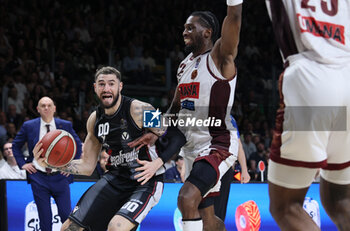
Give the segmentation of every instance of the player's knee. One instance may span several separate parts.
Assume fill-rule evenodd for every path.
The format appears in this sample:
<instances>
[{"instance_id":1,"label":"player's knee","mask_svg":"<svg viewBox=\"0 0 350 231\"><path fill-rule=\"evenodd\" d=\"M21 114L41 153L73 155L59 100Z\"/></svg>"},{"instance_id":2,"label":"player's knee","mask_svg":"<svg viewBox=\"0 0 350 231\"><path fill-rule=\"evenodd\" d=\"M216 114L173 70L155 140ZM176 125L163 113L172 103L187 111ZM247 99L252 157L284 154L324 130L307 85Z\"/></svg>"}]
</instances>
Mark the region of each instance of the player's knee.
<instances>
[{"instance_id":1,"label":"player's knee","mask_svg":"<svg viewBox=\"0 0 350 231\"><path fill-rule=\"evenodd\" d=\"M189 193L184 190L180 190L178 197L178 208L179 208L181 212L191 210L189 209L197 208L198 206L197 200L195 199L193 194Z\"/></svg>"},{"instance_id":2,"label":"player's knee","mask_svg":"<svg viewBox=\"0 0 350 231\"><path fill-rule=\"evenodd\" d=\"M193 201L191 196L183 193L184 194L179 194L178 197L178 206L181 212L182 212L189 209L194 207L195 206L194 201Z\"/></svg>"}]
</instances>

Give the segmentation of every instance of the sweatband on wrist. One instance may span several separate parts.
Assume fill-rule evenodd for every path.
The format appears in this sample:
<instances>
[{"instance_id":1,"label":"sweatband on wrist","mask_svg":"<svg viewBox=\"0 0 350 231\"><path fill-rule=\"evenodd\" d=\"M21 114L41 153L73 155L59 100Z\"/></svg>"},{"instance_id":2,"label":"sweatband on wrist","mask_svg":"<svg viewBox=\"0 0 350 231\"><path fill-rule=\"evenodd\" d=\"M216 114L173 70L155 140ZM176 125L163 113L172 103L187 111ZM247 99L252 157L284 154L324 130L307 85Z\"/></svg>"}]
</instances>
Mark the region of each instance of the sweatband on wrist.
<instances>
[{"instance_id":1,"label":"sweatband on wrist","mask_svg":"<svg viewBox=\"0 0 350 231\"><path fill-rule=\"evenodd\" d=\"M225 0L227 1L227 5L229 6L233 6L238 5L244 2L242 1L244 0Z\"/></svg>"}]
</instances>

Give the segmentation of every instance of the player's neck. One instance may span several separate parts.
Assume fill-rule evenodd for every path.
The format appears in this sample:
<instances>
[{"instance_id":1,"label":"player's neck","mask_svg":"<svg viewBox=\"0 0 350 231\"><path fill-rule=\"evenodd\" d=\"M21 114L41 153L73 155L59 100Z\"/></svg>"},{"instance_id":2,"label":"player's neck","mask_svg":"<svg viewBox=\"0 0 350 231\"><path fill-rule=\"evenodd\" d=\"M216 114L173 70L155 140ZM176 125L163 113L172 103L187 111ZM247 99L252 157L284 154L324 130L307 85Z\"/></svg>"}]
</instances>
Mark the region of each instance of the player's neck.
<instances>
[{"instance_id":1,"label":"player's neck","mask_svg":"<svg viewBox=\"0 0 350 231\"><path fill-rule=\"evenodd\" d=\"M197 50L199 51L195 51L194 50L193 55L194 58L205 53L206 53L211 50L213 46L211 44L207 44L207 45L202 47L202 49Z\"/></svg>"},{"instance_id":2,"label":"player's neck","mask_svg":"<svg viewBox=\"0 0 350 231\"><path fill-rule=\"evenodd\" d=\"M119 109L121 102L122 96L120 93L116 104L112 107L107 109L106 107L104 110L106 115L112 115Z\"/></svg>"}]
</instances>

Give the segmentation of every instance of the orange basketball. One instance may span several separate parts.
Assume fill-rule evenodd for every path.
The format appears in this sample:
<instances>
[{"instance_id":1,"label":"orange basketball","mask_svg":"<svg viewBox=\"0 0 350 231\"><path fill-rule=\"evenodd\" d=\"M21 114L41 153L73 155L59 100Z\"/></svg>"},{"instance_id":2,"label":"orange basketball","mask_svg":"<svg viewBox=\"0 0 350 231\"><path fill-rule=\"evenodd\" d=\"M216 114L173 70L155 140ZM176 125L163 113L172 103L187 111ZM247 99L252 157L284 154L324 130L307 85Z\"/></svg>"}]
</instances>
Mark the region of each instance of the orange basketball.
<instances>
[{"instance_id":1,"label":"orange basketball","mask_svg":"<svg viewBox=\"0 0 350 231\"><path fill-rule=\"evenodd\" d=\"M43 152L41 156L46 158L46 163L51 166L56 167L61 167L66 165L71 162L75 156L76 150L76 143L72 135L68 132L64 130L57 129L47 133L41 140L42 144Z\"/></svg>"}]
</instances>

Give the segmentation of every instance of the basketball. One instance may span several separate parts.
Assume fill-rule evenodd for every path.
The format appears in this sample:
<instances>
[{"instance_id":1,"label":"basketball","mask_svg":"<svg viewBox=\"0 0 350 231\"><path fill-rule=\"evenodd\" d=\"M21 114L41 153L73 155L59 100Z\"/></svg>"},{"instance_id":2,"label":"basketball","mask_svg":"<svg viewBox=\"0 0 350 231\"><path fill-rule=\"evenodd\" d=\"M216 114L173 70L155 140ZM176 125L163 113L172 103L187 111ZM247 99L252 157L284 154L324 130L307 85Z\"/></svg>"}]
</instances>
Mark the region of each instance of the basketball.
<instances>
[{"instance_id":1,"label":"basketball","mask_svg":"<svg viewBox=\"0 0 350 231\"><path fill-rule=\"evenodd\" d=\"M75 156L76 150L76 143L72 135L68 132L64 130L57 129L49 132L43 137L41 141L43 150L42 157L45 157L45 162L49 165L55 167L61 167L66 165L71 162Z\"/></svg>"}]
</instances>

